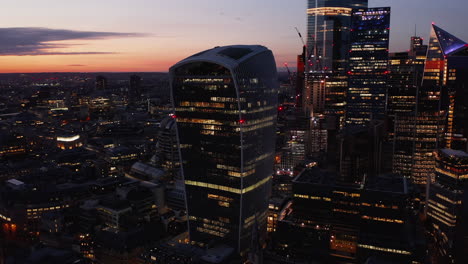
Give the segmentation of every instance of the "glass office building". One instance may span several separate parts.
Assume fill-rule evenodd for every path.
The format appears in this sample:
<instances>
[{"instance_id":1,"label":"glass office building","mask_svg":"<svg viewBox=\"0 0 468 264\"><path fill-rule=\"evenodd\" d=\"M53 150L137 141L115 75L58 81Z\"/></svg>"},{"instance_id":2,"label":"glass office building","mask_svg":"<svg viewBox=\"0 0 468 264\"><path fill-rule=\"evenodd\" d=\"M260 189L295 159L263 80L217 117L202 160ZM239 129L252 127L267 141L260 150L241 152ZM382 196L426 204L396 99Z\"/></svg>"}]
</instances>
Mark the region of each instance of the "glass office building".
<instances>
[{"instance_id":1,"label":"glass office building","mask_svg":"<svg viewBox=\"0 0 468 264\"><path fill-rule=\"evenodd\" d=\"M318 70L327 69L335 71L346 71L347 65L348 47L350 43L350 35L351 15L352 9L359 8L366 8L368 4L368 0L309 0L307 13L308 21L308 30L307 41L309 64L308 69L313 71Z\"/></svg>"},{"instance_id":2,"label":"glass office building","mask_svg":"<svg viewBox=\"0 0 468 264\"><path fill-rule=\"evenodd\" d=\"M349 81L346 105L346 125L367 125L371 119L383 119L386 111L387 93L388 67L390 24L390 7L382 8L356 9L352 11L351 45L349 52Z\"/></svg>"},{"instance_id":3,"label":"glass office building","mask_svg":"<svg viewBox=\"0 0 468 264\"><path fill-rule=\"evenodd\" d=\"M181 157L183 164L182 168L185 184L190 241L194 244L205 247L223 244L236 249L242 256L265 239L267 229L266 222L274 161L278 87L276 65L272 52L263 46L228 46L219 47L196 54L174 65L170 70L172 97Z\"/></svg>"},{"instance_id":4,"label":"glass office building","mask_svg":"<svg viewBox=\"0 0 468 264\"><path fill-rule=\"evenodd\" d=\"M468 229L466 220L468 216L467 210L468 196L467 190L468 168L468 153L463 151L448 149L441 149L436 152L435 181L430 184L427 209L428 223L430 227L433 250L431 252L432 259L437 260L436 263L468 263L468 258L466 254Z\"/></svg>"},{"instance_id":5,"label":"glass office building","mask_svg":"<svg viewBox=\"0 0 468 264\"><path fill-rule=\"evenodd\" d=\"M303 95L303 107L307 113L322 113L329 115L336 116L336 123L341 125L344 114L346 97L347 81L348 53L350 42L351 13L353 8L366 8L368 4L368 0L309 0L307 12L307 42L306 83Z\"/></svg>"}]
</instances>

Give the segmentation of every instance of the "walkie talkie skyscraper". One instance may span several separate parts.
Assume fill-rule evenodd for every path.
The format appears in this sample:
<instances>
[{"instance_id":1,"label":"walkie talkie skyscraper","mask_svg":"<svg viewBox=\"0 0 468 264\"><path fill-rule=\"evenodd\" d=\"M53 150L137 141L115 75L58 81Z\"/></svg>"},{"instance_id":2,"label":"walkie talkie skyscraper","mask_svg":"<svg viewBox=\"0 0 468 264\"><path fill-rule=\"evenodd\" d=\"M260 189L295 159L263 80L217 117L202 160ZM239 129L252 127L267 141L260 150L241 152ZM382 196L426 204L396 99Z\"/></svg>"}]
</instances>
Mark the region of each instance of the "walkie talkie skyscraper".
<instances>
[{"instance_id":1,"label":"walkie talkie skyscraper","mask_svg":"<svg viewBox=\"0 0 468 264\"><path fill-rule=\"evenodd\" d=\"M185 182L190 241L194 244L204 247L225 244L235 249L242 255L248 252L254 241L264 241L266 234L266 220L274 163L278 84L275 60L271 51L262 46L228 46L219 47L196 54L178 63L170 69L172 97L176 120L182 165L182 170Z\"/></svg>"}]
</instances>

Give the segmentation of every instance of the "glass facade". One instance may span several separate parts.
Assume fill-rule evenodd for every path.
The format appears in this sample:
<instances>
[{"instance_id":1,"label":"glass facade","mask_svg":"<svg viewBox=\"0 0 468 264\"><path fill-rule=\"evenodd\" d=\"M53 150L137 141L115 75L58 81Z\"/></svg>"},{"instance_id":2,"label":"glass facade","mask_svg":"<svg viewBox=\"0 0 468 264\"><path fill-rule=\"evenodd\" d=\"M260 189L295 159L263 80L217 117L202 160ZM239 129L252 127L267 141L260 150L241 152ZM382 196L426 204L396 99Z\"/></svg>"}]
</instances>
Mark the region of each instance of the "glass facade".
<instances>
[{"instance_id":1,"label":"glass facade","mask_svg":"<svg viewBox=\"0 0 468 264\"><path fill-rule=\"evenodd\" d=\"M392 54L389 59L389 86L388 105L387 112L390 123L389 133L391 141L393 139L393 161L392 168L393 172L406 177L411 177L412 172L413 152L415 145L416 109L417 95L422 79L427 50L427 46L423 45L419 37L411 37L412 49L410 52L405 52Z\"/></svg>"},{"instance_id":2,"label":"glass facade","mask_svg":"<svg viewBox=\"0 0 468 264\"><path fill-rule=\"evenodd\" d=\"M352 13L351 44L349 62L349 86L347 94L346 109L346 125L365 125L372 119L383 119L386 110L387 94L388 64L388 56L390 25L390 7L383 8L355 9Z\"/></svg>"},{"instance_id":3,"label":"glass facade","mask_svg":"<svg viewBox=\"0 0 468 264\"><path fill-rule=\"evenodd\" d=\"M183 174L185 182L190 239L194 245L207 246L218 244L226 244L237 249L241 254L246 252L251 245L254 233L258 235L257 239L264 241L266 234L266 220L274 163L278 84L275 60L270 50L260 46L232 46L230 47L218 47L192 56L175 65L170 69L173 102L177 127Z\"/></svg>"},{"instance_id":4,"label":"glass facade","mask_svg":"<svg viewBox=\"0 0 468 264\"><path fill-rule=\"evenodd\" d=\"M309 0L307 13L308 15L308 37L307 41L309 62L309 70L316 71L321 71L321 69L345 72L347 67L347 61L349 41L349 32L351 20L351 13L353 8L366 8L368 4L368 0Z\"/></svg>"},{"instance_id":5,"label":"glass facade","mask_svg":"<svg viewBox=\"0 0 468 264\"><path fill-rule=\"evenodd\" d=\"M409 185L406 178L392 175L370 177L365 184L342 184L338 182L333 174L316 166L302 171L294 180L292 188L293 192L292 212L278 222L279 246L287 256L304 263L365 263L370 256L376 256L387 257L396 263L419 263L414 242L414 233L410 231L413 227L409 201L411 195Z\"/></svg>"},{"instance_id":6,"label":"glass facade","mask_svg":"<svg viewBox=\"0 0 468 264\"><path fill-rule=\"evenodd\" d=\"M467 112L468 106L466 89L462 88L468 83L467 48L466 43L433 24L424 69L422 84L417 87L416 99L416 111L412 114L401 114L396 116L395 125L395 133L394 172L411 178L412 182L420 186L422 192L426 191L426 183L433 181L434 150L440 147L460 149L466 149L466 140L468 128ZM419 62L422 57L421 52L422 45L420 40L413 38L412 42L413 46L410 52L417 63L415 71L419 69ZM398 97L391 97L389 106L400 111L409 111L404 100L394 104L391 102ZM394 61L390 59L391 69ZM395 74L391 72L391 77Z\"/></svg>"},{"instance_id":7,"label":"glass facade","mask_svg":"<svg viewBox=\"0 0 468 264\"><path fill-rule=\"evenodd\" d=\"M435 32L443 42L450 43L443 46L446 62L446 73L445 77L447 89L448 97L445 103L447 113L446 128L445 147L462 150L467 150L468 146L467 142L468 138L468 89L466 89L468 82L468 44L434 25Z\"/></svg>"},{"instance_id":8,"label":"glass facade","mask_svg":"<svg viewBox=\"0 0 468 264\"><path fill-rule=\"evenodd\" d=\"M423 190L427 183L433 181L434 176L433 169L435 164L434 155L434 151L441 146L444 137L445 129L444 123L447 115L447 111L446 102L448 93L446 88L448 73L446 57L443 47L447 46L446 39L439 34L437 26L432 26L424 72L423 81L421 86L418 91L417 109L415 127L415 135L414 150L412 162L411 176L414 183L419 184Z\"/></svg>"},{"instance_id":9,"label":"glass facade","mask_svg":"<svg viewBox=\"0 0 468 264\"><path fill-rule=\"evenodd\" d=\"M437 260L437 263L467 263L466 248L468 244L466 237L468 229L466 226L466 216L467 218L466 204L468 201L467 191L468 167L468 155L466 152L447 149L441 149L436 153L435 181L430 184L428 202L428 208L427 215L432 234L432 246L435 250L431 250L432 259Z\"/></svg>"},{"instance_id":10,"label":"glass facade","mask_svg":"<svg viewBox=\"0 0 468 264\"><path fill-rule=\"evenodd\" d=\"M351 14L353 8L365 8L368 4L368 0L309 0L307 14L308 19L307 30L307 42L306 83L303 98L303 105L307 113L321 113L337 116L337 124L341 124L344 114L346 97L347 81L348 53L350 42L350 36Z\"/></svg>"}]
</instances>

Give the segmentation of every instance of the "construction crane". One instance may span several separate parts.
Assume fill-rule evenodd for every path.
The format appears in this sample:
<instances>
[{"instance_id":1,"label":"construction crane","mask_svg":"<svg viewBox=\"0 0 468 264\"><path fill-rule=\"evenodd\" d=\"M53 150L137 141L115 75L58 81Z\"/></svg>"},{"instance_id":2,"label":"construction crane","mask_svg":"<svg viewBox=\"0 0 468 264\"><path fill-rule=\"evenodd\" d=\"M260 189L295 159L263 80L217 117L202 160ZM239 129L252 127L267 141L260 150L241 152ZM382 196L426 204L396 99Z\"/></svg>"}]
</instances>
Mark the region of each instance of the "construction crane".
<instances>
[{"instance_id":1,"label":"construction crane","mask_svg":"<svg viewBox=\"0 0 468 264\"><path fill-rule=\"evenodd\" d=\"M306 46L306 44L303 38L301 33L300 32L296 26L295 29L298 34L303 45L304 46Z\"/></svg>"}]
</instances>

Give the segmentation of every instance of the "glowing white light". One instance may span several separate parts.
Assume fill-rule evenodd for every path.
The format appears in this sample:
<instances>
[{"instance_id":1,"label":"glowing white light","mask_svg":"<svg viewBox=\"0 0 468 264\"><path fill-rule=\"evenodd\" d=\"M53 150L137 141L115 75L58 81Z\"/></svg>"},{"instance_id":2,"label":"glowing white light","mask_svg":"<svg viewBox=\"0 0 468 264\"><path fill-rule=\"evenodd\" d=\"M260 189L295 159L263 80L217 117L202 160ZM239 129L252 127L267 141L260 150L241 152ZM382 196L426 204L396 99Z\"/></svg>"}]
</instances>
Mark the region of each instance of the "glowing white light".
<instances>
[{"instance_id":1,"label":"glowing white light","mask_svg":"<svg viewBox=\"0 0 468 264\"><path fill-rule=\"evenodd\" d=\"M57 141L64 142L72 142L77 140L80 139L80 135L74 135L76 136L68 137L57 137Z\"/></svg>"}]
</instances>

